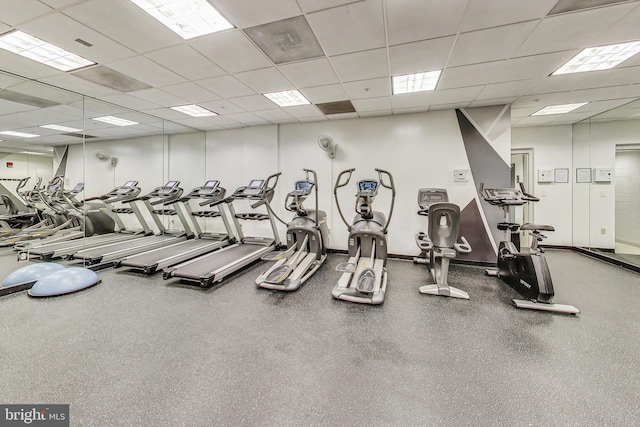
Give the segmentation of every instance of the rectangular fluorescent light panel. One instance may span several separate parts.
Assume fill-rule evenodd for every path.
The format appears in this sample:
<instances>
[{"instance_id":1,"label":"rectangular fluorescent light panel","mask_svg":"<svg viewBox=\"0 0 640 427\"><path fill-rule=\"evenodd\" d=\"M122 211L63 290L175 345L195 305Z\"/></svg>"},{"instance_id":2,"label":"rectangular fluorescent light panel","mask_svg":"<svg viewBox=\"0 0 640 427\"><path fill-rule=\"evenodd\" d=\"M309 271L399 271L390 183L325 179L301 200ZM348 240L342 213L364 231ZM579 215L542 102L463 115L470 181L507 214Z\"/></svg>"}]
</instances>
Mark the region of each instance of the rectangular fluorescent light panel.
<instances>
[{"instance_id":1,"label":"rectangular fluorescent light panel","mask_svg":"<svg viewBox=\"0 0 640 427\"><path fill-rule=\"evenodd\" d=\"M297 90L291 90L287 91L279 92L263 94L266 97L279 106L284 107L300 105L306 105L311 103Z\"/></svg>"},{"instance_id":2,"label":"rectangular fluorescent light panel","mask_svg":"<svg viewBox=\"0 0 640 427\"><path fill-rule=\"evenodd\" d=\"M400 94L434 90L437 84L442 70L435 70L437 71L426 72L396 76L392 76L393 88L393 94Z\"/></svg>"},{"instance_id":3,"label":"rectangular fluorescent light panel","mask_svg":"<svg viewBox=\"0 0 640 427\"><path fill-rule=\"evenodd\" d=\"M557 114L562 114L567 113L587 104L589 102L583 102L581 103L563 104L547 106L539 110L530 116L550 115Z\"/></svg>"},{"instance_id":4,"label":"rectangular fluorescent light panel","mask_svg":"<svg viewBox=\"0 0 640 427\"><path fill-rule=\"evenodd\" d=\"M552 74L553 75L591 71L604 70L612 68L639 52L640 52L640 41L612 45L589 48L584 49Z\"/></svg>"},{"instance_id":5,"label":"rectangular fluorescent light panel","mask_svg":"<svg viewBox=\"0 0 640 427\"><path fill-rule=\"evenodd\" d=\"M0 36L0 48L1 48L58 69L62 71L69 71L96 64L91 61L37 38L18 30Z\"/></svg>"},{"instance_id":6,"label":"rectangular fluorescent light panel","mask_svg":"<svg viewBox=\"0 0 640 427\"><path fill-rule=\"evenodd\" d=\"M15 136L25 138L31 138L40 136L40 135L28 133L9 131L1 131L0 134L8 135L11 136Z\"/></svg>"},{"instance_id":7,"label":"rectangular fluorescent light panel","mask_svg":"<svg viewBox=\"0 0 640 427\"><path fill-rule=\"evenodd\" d=\"M22 154L35 155L40 155L47 156L51 154L47 153L39 152L25 151L21 151L18 153Z\"/></svg>"},{"instance_id":8,"label":"rectangular fluorescent light panel","mask_svg":"<svg viewBox=\"0 0 640 427\"><path fill-rule=\"evenodd\" d=\"M91 119L102 122L119 126L127 126L140 124L137 122L128 120L112 116L104 116L100 117L96 117Z\"/></svg>"},{"instance_id":9,"label":"rectangular fluorescent light panel","mask_svg":"<svg viewBox=\"0 0 640 427\"><path fill-rule=\"evenodd\" d=\"M61 131L66 132L81 132L84 130L60 125L53 124L49 124L51 125L42 125L38 127L44 128Z\"/></svg>"},{"instance_id":10,"label":"rectangular fluorescent light panel","mask_svg":"<svg viewBox=\"0 0 640 427\"><path fill-rule=\"evenodd\" d=\"M206 0L130 0L144 11L186 40L196 37L228 29L235 27L229 22Z\"/></svg>"},{"instance_id":11,"label":"rectangular fluorescent light panel","mask_svg":"<svg viewBox=\"0 0 640 427\"><path fill-rule=\"evenodd\" d=\"M191 105L187 105L171 107L170 108L176 111L195 117L200 117L215 116L218 114L197 105L193 104Z\"/></svg>"}]
</instances>

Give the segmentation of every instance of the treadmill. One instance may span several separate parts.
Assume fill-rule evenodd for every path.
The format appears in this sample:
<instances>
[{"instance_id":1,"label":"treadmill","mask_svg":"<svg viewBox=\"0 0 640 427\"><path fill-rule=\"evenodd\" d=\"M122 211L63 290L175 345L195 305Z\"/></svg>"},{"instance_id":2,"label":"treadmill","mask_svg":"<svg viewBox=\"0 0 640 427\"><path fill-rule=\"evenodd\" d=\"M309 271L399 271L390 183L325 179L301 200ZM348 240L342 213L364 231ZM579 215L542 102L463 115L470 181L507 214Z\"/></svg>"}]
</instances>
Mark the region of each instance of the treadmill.
<instances>
[{"instance_id":1,"label":"treadmill","mask_svg":"<svg viewBox=\"0 0 640 427\"><path fill-rule=\"evenodd\" d=\"M25 260L34 258L49 259L64 257L83 249L136 238L144 234L152 234L151 230L145 222L141 223L143 230L136 230L127 228L120 217L120 213L136 213L137 217L139 213L130 208L114 208L113 203L127 203L138 196L141 190L138 186L138 181L128 181L123 185L115 188L103 195L85 199L83 208L87 214L94 212L102 212L114 221L115 227L113 233L101 234L69 241L31 245L18 248L18 260ZM96 199L100 201L100 205L95 204Z\"/></svg>"},{"instance_id":2,"label":"treadmill","mask_svg":"<svg viewBox=\"0 0 640 427\"><path fill-rule=\"evenodd\" d=\"M141 271L146 274L152 274L161 269L181 263L229 245L236 241L228 219L220 205L225 201L226 190L219 186L219 180L209 180L203 186L194 188L188 195L173 202L184 204L196 234L195 238L126 257L116 263L114 267L129 267L134 270ZM220 217L223 221L227 233L203 233L197 221L196 217ZM189 200L203 200L198 205L203 206L215 207L217 210L208 210L193 212L189 204Z\"/></svg>"},{"instance_id":3,"label":"treadmill","mask_svg":"<svg viewBox=\"0 0 640 427\"><path fill-rule=\"evenodd\" d=\"M67 259L75 259L80 260L96 269L113 266L116 261L127 256L174 243L193 237L193 233L186 219L184 208L181 204L175 204L175 210L166 207L181 197L183 189L179 187L180 181L169 181L164 186L158 187L151 192L128 202L135 211L140 211L137 207L137 202L142 202L160 233L140 237L135 239L98 246L81 250L69 255ZM159 219L159 215L178 215L185 231L168 231ZM142 224L147 224L141 214L139 219ZM162 208L154 209L154 206L162 204Z\"/></svg>"},{"instance_id":4,"label":"treadmill","mask_svg":"<svg viewBox=\"0 0 640 427\"><path fill-rule=\"evenodd\" d=\"M276 173L265 180L258 179L251 181L247 186L238 188L231 197L225 200L240 241L232 245L167 269L163 272L163 279L169 279L175 277L198 284L202 287L209 287L220 282L229 275L261 259L262 256L282 245L279 239L273 212L269 203L273 197L280 173ZM245 237L238 220L269 220L273 234L273 238L251 237ZM263 204L266 208L267 214L254 212L246 213L236 213L233 203L237 200L256 201L251 206L254 210Z\"/></svg>"}]
</instances>

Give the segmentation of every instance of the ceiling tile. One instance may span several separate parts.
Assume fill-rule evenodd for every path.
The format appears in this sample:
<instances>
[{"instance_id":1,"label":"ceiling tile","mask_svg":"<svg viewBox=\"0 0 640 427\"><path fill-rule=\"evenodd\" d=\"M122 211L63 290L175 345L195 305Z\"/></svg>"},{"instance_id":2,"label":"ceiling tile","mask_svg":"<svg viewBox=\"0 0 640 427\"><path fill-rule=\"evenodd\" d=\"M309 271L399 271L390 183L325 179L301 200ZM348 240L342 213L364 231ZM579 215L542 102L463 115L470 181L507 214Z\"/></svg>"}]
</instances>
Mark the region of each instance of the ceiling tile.
<instances>
[{"instance_id":1,"label":"ceiling tile","mask_svg":"<svg viewBox=\"0 0 640 427\"><path fill-rule=\"evenodd\" d=\"M230 98L256 94L253 90L249 88L234 77L230 75L224 75L226 76L215 77L197 81L197 84L209 90L223 98Z\"/></svg>"},{"instance_id":2,"label":"ceiling tile","mask_svg":"<svg viewBox=\"0 0 640 427\"><path fill-rule=\"evenodd\" d=\"M146 57L189 80L197 80L227 74L224 70L187 44L183 44L147 53Z\"/></svg>"},{"instance_id":3,"label":"ceiling tile","mask_svg":"<svg viewBox=\"0 0 640 427\"><path fill-rule=\"evenodd\" d=\"M132 50L94 30L60 13L51 14L26 24L22 27L26 32L97 63L104 63L133 56L136 53ZM77 38L93 44L90 47L76 41Z\"/></svg>"},{"instance_id":4,"label":"ceiling tile","mask_svg":"<svg viewBox=\"0 0 640 427\"><path fill-rule=\"evenodd\" d=\"M434 39L392 46L389 49L390 67L392 75L401 75L405 74L443 69L445 65L455 41L455 36Z\"/></svg>"},{"instance_id":5,"label":"ceiling tile","mask_svg":"<svg viewBox=\"0 0 640 427\"><path fill-rule=\"evenodd\" d=\"M228 99L233 103L237 105L247 111L254 111L263 110L271 108L279 108L278 106L267 98L261 95L253 95L249 96Z\"/></svg>"},{"instance_id":6,"label":"ceiling tile","mask_svg":"<svg viewBox=\"0 0 640 427\"><path fill-rule=\"evenodd\" d=\"M448 66L457 66L492 61L511 57L536 26L537 21L530 21L528 22L515 24L475 31L458 35L454 50L448 63Z\"/></svg>"},{"instance_id":7,"label":"ceiling tile","mask_svg":"<svg viewBox=\"0 0 640 427\"><path fill-rule=\"evenodd\" d=\"M254 125L269 124L268 121L252 113L246 112L242 113L238 113L227 115L226 117L241 123L249 125Z\"/></svg>"},{"instance_id":8,"label":"ceiling tile","mask_svg":"<svg viewBox=\"0 0 640 427\"><path fill-rule=\"evenodd\" d=\"M84 3L65 9L64 14L105 35L139 53L143 53L178 44L182 42L182 38L156 20L129 1L113 1L91 0Z\"/></svg>"},{"instance_id":9,"label":"ceiling tile","mask_svg":"<svg viewBox=\"0 0 640 427\"><path fill-rule=\"evenodd\" d=\"M360 112L357 114L361 117L374 117L387 116L392 115L392 112L390 108L386 110L366 111Z\"/></svg>"},{"instance_id":10,"label":"ceiling tile","mask_svg":"<svg viewBox=\"0 0 640 427\"><path fill-rule=\"evenodd\" d=\"M306 98L311 102L315 104L343 100L348 99L348 97L344 90L342 85L338 84L328 85L302 89L301 91Z\"/></svg>"},{"instance_id":11,"label":"ceiling tile","mask_svg":"<svg viewBox=\"0 0 640 427\"><path fill-rule=\"evenodd\" d=\"M279 68L297 88L309 87L333 84L339 82L332 67L327 58L320 58L306 61L280 65Z\"/></svg>"},{"instance_id":12,"label":"ceiling tile","mask_svg":"<svg viewBox=\"0 0 640 427\"><path fill-rule=\"evenodd\" d=\"M136 56L134 57L109 63L108 67L155 87L161 87L186 81L185 78L154 62L143 56Z\"/></svg>"},{"instance_id":13,"label":"ceiling tile","mask_svg":"<svg viewBox=\"0 0 640 427\"><path fill-rule=\"evenodd\" d=\"M382 0L366 0L344 6L309 14L307 19L326 55L330 56L382 47L386 45L382 8Z\"/></svg>"},{"instance_id":14,"label":"ceiling tile","mask_svg":"<svg viewBox=\"0 0 640 427\"><path fill-rule=\"evenodd\" d=\"M518 98L514 96L514 97L501 98L495 99L480 99L478 98L470 103L469 103L468 107L480 107L500 105L511 104Z\"/></svg>"},{"instance_id":15,"label":"ceiling tile","mask_svg":"<svg viewBox=\"0 0 640 427\"><path fill-rule=\"evenodd\" d=\"M258 70L236 73L235 76L246 85L258 93L267 93L293 89L294 88L290 81L275 67L271 67Z\"/></svg>"},{"instance_id":16,"label":"ceiling tile","mask_svg":"<svg viewBox=\"0 0 640 427\"><path fill-rule=\"evenodd\" d=\"M263 110L255 111L252 113L262 118L263 119L273 123L278 123L291 122L296 121L291 116L281 109L271 109L267 110Z\"/></svg>"},{"instance_id":17,"label":"ceiling tile","mask_svg":"<svg viewBox=\"0 0 640 427\"><path fill-rule=\"evenodd\" d=\"M438 84L437 89L449 89L467 86L474 86L480 84L489 82L492 78L504 65L506 61L496 61L472 65L449 68L445 69Z\"/></svg>"},{"instance_id":18,"label":"ceiling tile","mask_svg":"<svg viewBox=\"0 0 640 427\"><path fill-rule=\"evenodd\" d=\"M73 4L77 4L86 0L39 0L40 2L45 4L53 8L58 9L62 9Z\"/></svg>"},{"instance_id":19,"label":"ceiling tile","mask_svg":"<svg viewBox=\"0 0 640 427\"><path fill-rule=\"evenodd\" d=\"M625 41L640 40L639 24L640 20L640 4L634 10L625 16L613 26L601 34L598 38L598 44L609 44Z\"/></svg>"},{"instance_id":20,"label":"ceiling tile","mask_svg":"<svg viewBox=\"0 0 640 427\"><path fill-rule=\"evenodd\" d=\"M202 107L210 110L215 112L220 115L231 114L246 111L235 104L229 101L225 100L216 100L218 101L205 102L199 103Z\"/></svg>"},{"instance_id":21,"label":"ceiling tile","mask_svg":"<svg viewBox=\"0 0 640 427\"><path fill-rule=\"evenodd\" d=\"M582 88L592 88L618 85L625 84L635 84L640 83L640 66L631 67L615 68L608 70L591 72L582 74L592 74L593 78L580 87Z\"/></svg>"},{"instance_id":22,"label":"ceiling tile","mask_svg":"<svg viewBox=\"0 0 640 427\"><path fill-rule=\"evenodd\" d=\"M390 110L391 106L391 102L390 97L380 97L378 98L371 98L356 100L353 101L353 105L355 106L357 112L360 113L372 111Z\"/></svg>"},{"instance_id":23,"label":"ceiling tile","mask_svg":"<svg viewBox=\"0 0 640 427\"><path fill-rule=\"evenodd\" d=\"M330 120L340 120L358 118L358 114L356 113L338 113L340 114L335 114L327 115L326 117Z\"/></svg>"},{"instance_id":24,"label":"ceiling tile","mask_svg":"<svg viewBox=\"0 0 640 427\"><path fill-rule=\"evenodd\" d=\"M61 74L61 75L40 79L42 81L53 85L59 87L74 91L88 96L97 97L101 97L110 95L121 94L119 91L82 79L71 74Z\"/></svg>"},{"instance_id":25,"label":"ceiling tile","mask_svg":"<svg viewBox=\"0 0 640 427\"><path fill-rule=\"evenodd\" d=\"M315 105L303 105L299 106L285 107L283 110L293 117L302 121L303 118L316 118L320 117L327 118Z\"/></svg>"},{"instance_id":26,"label":"ceiling tile","mask_svg":"<svg viewBox=\"0 0 640 427\"><path fill-rule=\"evenodd\" d=\"M525 56L548 52L588 47L598 44L598 35L629 13L636 5L625 3L620 5L587 10L578 12L552 16L544 19L531 35L516 52L516 56Z\"/></svg>"},{"instance_id":27,"label":"ceiling tile","mask_svg":"<svg viewBox=\"0 0 640 427\"><path fill-rule=\"evenodd\" d=\"M546 77L556 70L565 62L575 55L576 51L565 51L560 52L530 56L509 59L499 68L490 80L493 83L530 79L541 79Z\"/></svg>"},{"instance_id":28,"label":"ceiling tile","mask_svg":"<svg viewBox=\"0 0 640 427\"><path fill-rule=\"evenodd\" d=\"M273 66L273 64L246 36L241 30L228 30L222 32L195 39L189 43L192 46L206 57L228 72L232 73L245 71Z\"/></svg>"},{"instance_id":29,"label":"ceiling tile","mask_svg":"<svg viewBox=\"0 0 640 427\"><path fill-rule=\"evenodd\" d=\"M386 0L386 9L389 45L392 45L452 35L457 33L464 15L468 0Z\"/></svg>"},{"instance_id":30,"label":"ceiling tile","mask_svg":"<svg viewBox=\"0 0 640 427\"><path fill-rule=\"evenodd\" d=\"M38 62L0 48L0 63L3 71L11 72L23 77L34 79L41 79L46 77L65 74L65 73L52 67L42 64Z\"/></svg>"},{"instance_id":31,"label":"ceiling tile","mask_svg":"<svg viewBox=\"0 0 640 427\"><path fill-rule=\"evenodd\" d=\"M391 94L391 78L380 78L378 79L364 80L360 81L345 83L344 87L351 100L358 99L372 98L392 95Z\"/></svg>"},{"instance_id":32,"label":"ceiling tile","mask_svg":"<svg viewBox=\"0 0 640 427\"><path fill-rule=\"evenodd\" d=\"M436 90L431 101L433 105L450 104L466 104L474 100L476 97L485 86L476 86L459 88L444 90Z\"/></svg>"},{"instance_id":33,"label":"ceiling tile","mask_svg":"<svg viewBox=\"0 0 640 427\"><path fill-rule=\"evenodd\" d=\"M475 30L531 20L544 18L557 2L558 0L515 1L478 0L470 0L466 15L460 30L466 32Z\"/></svg>"},{"instance_id":34,"label":"ceiling tile","mask_svg":"<svg viewBox=\"0 0 640 427\"><path fill-rule=\"evenodd\" d=\"M527 90L525 94L540 94L575 90L584 86L589 81L594 79L595 76L590 73L578 73L574 74L568 74L548 76L540 80L532 87Z\"/></svg>"},{"instance_id":35,"label":"ceiling tile","mask_svg":"<svg viewBox=\"0 0 640 427\"><path fill-rule=\"evenodd\" d=\"M298 3L303 11L307 13L313 12L321 10L328 9L344 5L358 1L363 1L361 0L298 0Z\"/></svg>"},{"instance_id":36,"label":"ceiling tile","mask_svg":"<svg viewBox=\"0 0 640 427\"><path fill-rule=\"evenodd\" d=\"M26 22L48 13L52 11L52 9L38 1L34 0L2 0L2 13L0 19L7 24L16 27Z\"/></svg>"},{"instance_id":37,"label":"ceiling tile","mask_svg":"<svg viewBox=\"0 0 640 427\"><path fill-rule=\"evenodd\" d=\"M115 95L102 97L105 101L114 103L114 104L141 111L157 108L158 105L144 100L137 97L126 94L119 94Z\"/></svg>"},{"instance_id":38,"label":"ceiling tile","mask_svg":"<svg viewBox=\"0 0 640 427\"><path fill-rule=\"evenodd\" d=\"M280 20L300 15L302 12L295 0L272 0L266 1L244 0L215 0L215 7L231 22L238 28L245 28Z\"/></svg>"},{"instance_id":39,"label":"ceiling tile","mask_svg":"<svg viewBox=\"0 0 640 427\"><path fill-rule=\"evenodd\" d=\"M150 102L159 106L181 105L185 100L163 91L159 89L152 88L138 91L129 92L128 94L145 100Z\"/></svg>"},{"instance_id":40,"label":"ceiling tile","mask_svg":"<svg viewBox=\"0 0 640 427\"><path fill-rule=\"evenodd\" d=\"M164 91L181 98L190 103L197 103L218 100L220 97L196 84L189 82L181 83L175 85L165 86L160 89Z\"/></svg>"},{"instance_id":41,"label":"ceiling tile","mask_svg":"<svg viewBox=\"0 0 640 427\"><path fill-rule=\"evenodd\" d=\"M387 76L389 72L388 66L387 53L387 49L377 49L348 54L335 56L329 58L339 78L343 82L370 79Z\"/></svg>"},{"instance_id":42,"label":"ceiling tile","mask_svg":"<svg viewBox=\"0 0 640 427\"><path fill-rule=\"evenodd\" d=\"M411 108L419 107L420 108L428 108L432 103L435 91L426 91L424 92L410 93L398 95L391 96L391 103L394 113L396 109Z\"/></svg>"},{"instance_id":43,"label":"ceiling tile","mask_svg":"<svg viewBox=\"0 0 640 427\"><path fill-rule=\"evenodd\" d=\"M482 100L502 98L510 96L513 94L520 95L524 93L536 83L536 80L521 80L517 81L500 83L486 85L478 95L475 100Z\"/></svg>"}]
</instances>

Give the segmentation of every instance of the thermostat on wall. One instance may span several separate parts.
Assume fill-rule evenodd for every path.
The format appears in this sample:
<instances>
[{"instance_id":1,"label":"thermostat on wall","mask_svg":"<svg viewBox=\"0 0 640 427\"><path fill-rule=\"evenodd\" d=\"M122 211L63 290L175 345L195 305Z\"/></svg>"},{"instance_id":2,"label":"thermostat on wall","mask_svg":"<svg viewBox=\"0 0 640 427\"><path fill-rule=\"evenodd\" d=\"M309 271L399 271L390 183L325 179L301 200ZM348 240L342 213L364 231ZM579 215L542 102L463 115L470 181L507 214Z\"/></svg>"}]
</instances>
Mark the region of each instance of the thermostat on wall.
<instances>
[{"instance_id":1,"label":"thermostat on wall","mask_svg":"<svg viewBox=\"0 0 640 427\"><path fill-rule=\"evenodd\" d=\"M457 182L464 182L469 181L470 177L470 171L468 170L454 170L454 181Z\"/></svg>"},{"instance_id":2,"label":"thermostat on wall","mask_svg":"<svg viewBox=\"0 0 640 427\"><path fill-rule=\"evenodd\" d=\"M595 168L594 171L594 181L597 182L611 182L613 179L613 170L609 168Z\"/></svg>"},{"instance_id":3,"label":"thermostat on wall","mask_svg":"<svg viewBox=\"0 0 640 427\"><path fill-rule=\"evenodd\" d=\"M551 169L539 169L538 172L538 182L541 183L550 183L554 182L554 171Z\"/></svg>"}]
</instances>

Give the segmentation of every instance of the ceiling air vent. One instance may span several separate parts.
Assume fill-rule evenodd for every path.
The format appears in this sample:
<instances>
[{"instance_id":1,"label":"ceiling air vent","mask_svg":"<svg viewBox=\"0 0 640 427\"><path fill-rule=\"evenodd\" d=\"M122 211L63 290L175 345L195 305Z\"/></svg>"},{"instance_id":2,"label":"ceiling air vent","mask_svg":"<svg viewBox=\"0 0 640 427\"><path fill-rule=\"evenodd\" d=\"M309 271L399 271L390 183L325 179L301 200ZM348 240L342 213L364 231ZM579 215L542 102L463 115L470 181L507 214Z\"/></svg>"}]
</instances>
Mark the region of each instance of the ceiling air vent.
<instances>
[{"instance_id":1,"label":"ceiling air vent","mask_svg":"<svg viewBox=\"0 0 640 427\"><path fill-rule=\"evenodd\" d=\"M79 133L72 132L68 133L64 133L61 135L78 138L82 138L84 137L86 139L97 138L96 136Z\"/></svg>"},{"instance_id":2,"label":"ceiling air vent","mask_svg":"<svg viewBox=\"0 0 640 427\"><path fill-rule=\"evenodd\" d=\"M93 67L87 68L71 73L74 75L91 82L117 90L123 92L127 92L151 88L152 87L140 81L118 72L105 66L95 66Z\"/></svg>"},{"instance_id":3,"label":"ceiling air vent","mask_svg":"<svg viewBox=\"0 0 640 427\"><path fill-rule=\"evenodd\" d=\"M299 16L244 29L244 31L251 40L276 64L280 64L325 56L324 53L304 16Z\"/></svg>"},{"instance_id":4,"label":"ceiling air vent","mask_svg":"<svg viewBox=\"0 0 640 427\"><path fill-rule=\"evenodd\" d=\"M325 115L337 114L346 113L352 113L356 111L353 105L348 99L344 101L330 102L327 103L315 104Z\"/></svg>"},{"instance_id":5,"label":"ceiling air vent","mask_svg":"<svg viewBox=\"0 0 640 427\"><path fill-rule=\"evenodd\" d=\"M38 108L46 108L58 105L60 105L59 103L49 100L21 93L8 90L0 90L0 98L5 100L22 104L27 105Z\"/></svg>"}]
</instances>

